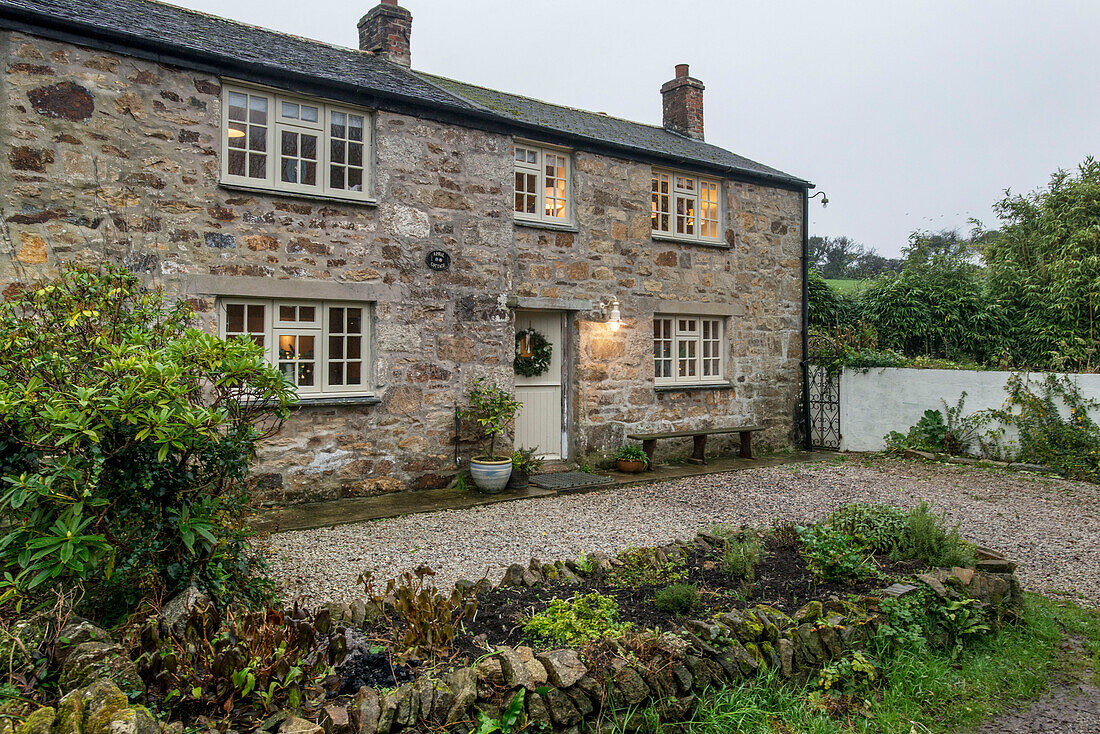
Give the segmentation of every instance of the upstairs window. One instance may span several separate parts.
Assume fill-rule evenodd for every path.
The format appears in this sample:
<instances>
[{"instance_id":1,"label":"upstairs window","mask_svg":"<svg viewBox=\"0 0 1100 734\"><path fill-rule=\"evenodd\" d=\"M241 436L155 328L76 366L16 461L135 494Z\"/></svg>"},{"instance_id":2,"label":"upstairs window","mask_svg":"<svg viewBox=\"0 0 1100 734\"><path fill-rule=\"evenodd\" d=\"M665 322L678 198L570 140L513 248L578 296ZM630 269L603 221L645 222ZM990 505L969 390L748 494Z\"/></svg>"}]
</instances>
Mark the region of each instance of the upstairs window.
<instances>
[{"instance_id":1,"label":"upstairs window","mask_svg":"<svg viewBox=\"0 0 1100 734\"><path fill-rule=\"evenodd\" d=\"M568 153L554 149L549 149L517 143L514 156L514 211L516 220L564 224L568 224L571 218L570 161Z\"/></svg>"},{"instance_id":2,"label":"upstairs window","mask_svg":"<svg viewBox=\"0 0 1100 734\"><path fill-rule=\"evenodd\" d=\"M657 316L653 322L653 346L655 385L697 384L725 382L725 361L726 346L723 319L689 316Z\"/></svg>"},{"instance_id":3,"label":"upstairs window","mask_svg":"<svg viewBox=\"0 0 1100 734\"><path fill-rule=\"evenodd\" d=\"M369 374L369 308L368 304L333 301L291 301L252 299L225 299L219 302L219 324L222 338L249 337L264 348L267 360L281 371L286 379L296 385L301 398L333 396L345 397L370 395Z\"/></svg>"},{"instance_id":4,"label":"upstairs window","mask_svg":"<svg viewBox=\"0 0 1100 734\"><path fill-rule=\"evenodd\" d=\"M720 241L720 183L715 180L673 172L654 170L652 176L651 223L653 234L671 238L707 242Z\"/></svg>"},{"instance_id":5,"label":"upstairs window","mask_svg":"<svg viewBox=\"0 0 1100 734\"><path fill-rule=\"evenodd\" d=\"M233 87L226 85L223 92L223 149L221 178L223 183L273 191L360 200L369 198L370 119L368 113L320 101L297 98L260 90Z\"/></svg>"}]
</instances>

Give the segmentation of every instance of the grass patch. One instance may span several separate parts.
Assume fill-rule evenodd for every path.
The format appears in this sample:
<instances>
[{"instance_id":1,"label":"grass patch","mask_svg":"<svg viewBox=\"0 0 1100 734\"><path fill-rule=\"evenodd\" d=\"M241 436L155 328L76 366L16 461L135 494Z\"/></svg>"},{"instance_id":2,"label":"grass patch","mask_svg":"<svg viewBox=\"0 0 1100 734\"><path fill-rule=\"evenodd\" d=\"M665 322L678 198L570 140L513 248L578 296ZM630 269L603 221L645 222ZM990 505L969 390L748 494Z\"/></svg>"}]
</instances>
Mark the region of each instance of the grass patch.
<instances>
[{"instance_id":1,"label":"grass patch","mask_svg":"<svg viewBox=\"0 0 1100 734\"><path fill-rule=\"evenodd\" d=\"M830 287L839 292L845 294L858 292L866 281L859 279L825 279L825 281Z\"/></svg>"},{"instance_id":2,"label":"grass patch","mask_svg":"<svg viewBox=\"0 0 1100 734\"><path fill-rule=\"evenodd\" d=\"M686 614L693 610L699 603L699 592L695 584L674 584L658 591L655 596L654 605L658 610L673 614Z\"/></svg>"},{"instance_id":3,"label":"grass patch","mask_svg":"<svg viewBox=\"0 0 1100 734\"><path fill-rule=\"evenodd\" d=\"M735 540L728 542L722 552L721 561L721 568L729 576L742 579L747 583L751 584L755 579L755 570L762 557L762 548L760 543L755 537L741 540Z\"/></svg>"},{"instance_id":4,"label":"grass patch","mask_svg":"<svg viewBox=\"0 0 1100 734\"><path fill-rule=\"evenodd\" d=\"M1094 671L1100 660L1100 613L1028 593L1023 621L971 645L956 657L925 648L902 651L877 662L878 678L872 693L854 709L831 715L815 702L816 675L806 685L786 681L773 672L706 696L685 730L693 734L840 734L853 732L895 734L944 734L966 730L998 715L1015 704L1038 697L1060 673L1086 665L1086 661L1064 659L1059 650L1066 636L1082 637ZM664 728L647 714L643 731L658 733ZM680 724L663 731L684 731Z\"/></svg>"}]
</instances>

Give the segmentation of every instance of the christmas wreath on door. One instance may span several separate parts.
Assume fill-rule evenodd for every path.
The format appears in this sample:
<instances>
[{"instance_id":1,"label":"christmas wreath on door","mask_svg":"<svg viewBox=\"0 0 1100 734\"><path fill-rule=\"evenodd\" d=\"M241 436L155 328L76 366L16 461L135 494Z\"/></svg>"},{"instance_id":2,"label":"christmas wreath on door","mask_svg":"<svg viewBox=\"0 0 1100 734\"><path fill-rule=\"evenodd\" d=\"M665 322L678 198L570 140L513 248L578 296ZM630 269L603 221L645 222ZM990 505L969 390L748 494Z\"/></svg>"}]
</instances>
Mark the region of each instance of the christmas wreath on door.
<instances>
[{"instance_id":1,"label":"christmas wreath on door","mask_svg":"<svg viewBox=\"0 0 1100 734\"><path fill-rule=\"evenodd\" d=\"M528 328L517 332L515 336L515 347L514 370L516 374L528 377L540 376L548 370L553 355L553 347L543 334L533 328Z\"/></svg>"}]
</instances>

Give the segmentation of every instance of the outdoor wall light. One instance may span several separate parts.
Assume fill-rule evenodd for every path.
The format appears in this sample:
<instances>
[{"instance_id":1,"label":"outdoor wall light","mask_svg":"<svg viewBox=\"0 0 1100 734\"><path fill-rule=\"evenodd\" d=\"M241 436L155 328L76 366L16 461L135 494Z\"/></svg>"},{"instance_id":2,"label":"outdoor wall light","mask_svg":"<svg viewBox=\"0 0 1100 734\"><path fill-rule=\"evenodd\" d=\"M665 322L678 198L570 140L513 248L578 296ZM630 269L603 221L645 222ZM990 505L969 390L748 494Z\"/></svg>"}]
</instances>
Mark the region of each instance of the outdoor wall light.
<instances>
[{"instance_id":1,"label":"outdoor wall light","mask_svg":"<svg viewBox=\"0 0 1100 734\"><path fill-rule=\"evenodd\" d=\"M612 297L601 303L601 309L604 316L607 320L608 325L613 332L617 332L622 325L620 306L619 302L616 298Z\"/></svg>"}]
</instances>

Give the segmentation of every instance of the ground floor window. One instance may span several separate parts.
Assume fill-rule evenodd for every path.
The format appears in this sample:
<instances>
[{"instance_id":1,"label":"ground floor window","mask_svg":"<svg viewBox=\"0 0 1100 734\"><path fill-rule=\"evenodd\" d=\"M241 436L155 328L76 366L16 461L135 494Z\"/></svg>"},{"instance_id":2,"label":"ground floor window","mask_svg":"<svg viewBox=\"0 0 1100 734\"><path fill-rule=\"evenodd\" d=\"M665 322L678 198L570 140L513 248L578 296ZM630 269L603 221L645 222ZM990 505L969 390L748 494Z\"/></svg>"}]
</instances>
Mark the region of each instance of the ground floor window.
<instances>
[{"instance_id":1,"label":"ground floor window","mask_svg":"<svg viewBox=\"0 0 1100 734\"><path fill-rule=\"evenodd\" d=\"M655 316L653 323L653 345L655 384L659 386L686 383L694 384L724 381L725 370L724 357L726 351L723 319L689 316Z\"/></svg>"},{"instance_id":2,"label":"ground floor window","mask_svg":"<svg viewBox=\"0 0 1100 734\"><path fill-rule=\"evenodd\" d=\"M337 301L290 301L263 299L226 299L219 300L219 331L222 338L247 337L264 347L268 360L279 368L286 378L296 385L301 397L370 395L369 370L369 304Z\"/></svg>"}]
</instances>

